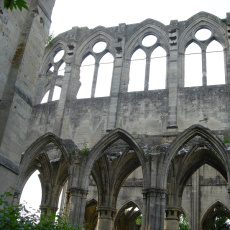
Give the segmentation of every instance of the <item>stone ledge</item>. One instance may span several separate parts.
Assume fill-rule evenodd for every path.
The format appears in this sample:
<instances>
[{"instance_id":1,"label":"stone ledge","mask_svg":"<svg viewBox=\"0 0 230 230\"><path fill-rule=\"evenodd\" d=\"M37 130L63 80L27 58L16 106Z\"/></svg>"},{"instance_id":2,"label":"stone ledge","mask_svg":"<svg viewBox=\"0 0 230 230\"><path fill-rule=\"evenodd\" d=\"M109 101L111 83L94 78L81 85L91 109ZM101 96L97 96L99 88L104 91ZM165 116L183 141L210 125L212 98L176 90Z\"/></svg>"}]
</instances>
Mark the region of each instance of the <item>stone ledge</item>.
<instances>
[{"instance_id":1,"label":"stone ledge","mask_svg":"<svg viewBox=\"0 0 230 230\"><path fill-rule=\"evenodd\" d=\"M16 174L18 175L19 173L19 169L18 165L17 165L7 158L1 154L0 155L0 165L1 165L10 170Z\"/></svg>"}]
</instances>

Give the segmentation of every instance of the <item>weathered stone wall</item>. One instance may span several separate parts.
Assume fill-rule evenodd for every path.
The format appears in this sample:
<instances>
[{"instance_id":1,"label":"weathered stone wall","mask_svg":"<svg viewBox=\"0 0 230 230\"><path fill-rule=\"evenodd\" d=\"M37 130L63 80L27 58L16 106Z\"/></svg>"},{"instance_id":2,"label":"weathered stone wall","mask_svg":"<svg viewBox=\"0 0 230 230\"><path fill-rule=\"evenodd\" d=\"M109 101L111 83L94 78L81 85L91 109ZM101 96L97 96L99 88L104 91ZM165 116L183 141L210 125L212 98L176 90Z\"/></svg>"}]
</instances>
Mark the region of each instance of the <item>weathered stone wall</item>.
<instances>
[{"instance_id":1,"label":"weathered stone wall","mask_svg":"<svg viewBox=\"0 0 230 230\"><path fill-rule=\"evenodd\" d=\"M0 156L5 158L12 163L7 165L1 164L1 173L2 177L8 178L7 183L4 183L4 187L0 187L2 191L15 184L14 180L18 172L18 166L21 158L21 154L25 151L27 134L29 126L36 88L36 80L38 77L41 64L44 53L46 39L48 34L51 21L50 17L55 0L49 1L33 1L27 0L29 11L24 9L20 11L16 9L12 11L3 9L3 1L0 2L1 11L0 18L0 38L1 42L0 49L0 83L0 143ZM12 181L6 176L12 173Z\"/></svg>"},{"instance_id":2,"label":"weathered stone wall","mask_svg":"<svg viewBox=\"0 0 230 230\"><path fill-rule=\"evenodd\" d=\"M69 209L70 221L74 223L83 221L87 190L89 200L98 196L99 230L101 226L113 226L113 216L129 201L135 202L144 214L143 229L164 229L165 209L167 214L167 229L178 229L178 213L184 210L190 221L192 229L199 229L202 217L213 203L220 200L227 208L227 185L217 176L216 172L207 167L199 168L207 162L221 172L226 181L229 177L228 150L227 145L230 137L229 116L229 86L230 78L229 37L230 15L224 20L202 11L184 22L171 21L169 26L150 19L131 25L121 24L117 27L105 28L100 26L94 29L76 27L56 37L45 50L45 43L50 24L50 17L55 0L27 1L31 10L14 13L4 10L0 17L0 39L4 40L0 45L0 81L4 84L0 84L0 172L5 183L0 192L5 191L8 186L16 184L21 156L25 150L20 166L19 190L23 187L24 183L35 169L39 169L44 179L42 183L43 190L42 205L43 210L56 209L58 195L64 183L68 180ZM205 50L212 40L217 40L224 48L225 84L211 86L207 85ZM184 87L185 57L185 49L193 41L200 45L202 52L202 87ZM159 46L166 51L166 76L165 89L148 90L151 52ZM140 47L146 55L144 90L140 92L128 92L132 54ZM101 58L108 52L114 57L112 82L109 96L95 98L95 91ZM80 99L75 98L81 86L81 63L90 53L95 59L95 64L90 98ZM211 36L205 43L195 38L196 31L207 27L211 32ZM149 35L154 35L158 40L153 46L147 47L142 44L142 40ZM57 151L60 163L54 167L55 161L48 160L49 150ZM94 52L93 46L101 41L106 43L106 48L100 53ZM55 85L62 87L59 101L52 101ZM64 56L55 63L53 58L60 50L64 50ZM64 76L58 75L59 66L66 63ZM40 104L42 98L49 89L48 103ZM100 189L96 191L94 182L89 178L92 173ZM141 165L142 171L133 171ZM142 191L145 198L142 204ZM184 187L183 199L181 192ZM49 199L45 198L48 193Z\"/></svg>"}]
</instances>

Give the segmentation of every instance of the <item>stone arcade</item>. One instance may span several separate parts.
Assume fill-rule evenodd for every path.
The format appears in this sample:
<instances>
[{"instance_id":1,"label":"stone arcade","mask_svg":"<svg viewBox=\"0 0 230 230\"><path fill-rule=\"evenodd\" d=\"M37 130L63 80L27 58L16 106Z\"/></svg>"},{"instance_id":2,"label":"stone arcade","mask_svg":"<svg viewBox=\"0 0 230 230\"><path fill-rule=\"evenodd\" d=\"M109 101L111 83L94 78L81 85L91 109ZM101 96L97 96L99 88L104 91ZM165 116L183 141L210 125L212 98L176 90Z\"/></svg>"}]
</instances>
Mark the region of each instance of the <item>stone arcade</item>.
<instances>
[{"instance_id":1,"label":"stone arcade","mask_svg":"<svg viewBox=\"0 0 230 230\"><path fill-rule=\"evenodd\" d=\"M100 26L93 29L75 27L71 30L57 36L46 49L45 44L51 22L50 17L55 0L27 0L30 10L9 12L3 9L0 15L0 149L1 194L12 186L22 191L27 180L35 170L39 170L42 189L41 210L49 213L57 210L58 199L62 189L66 188L64 207L72 223L88 223L89 229L114 229L119 230L138 229L135 223L137 216L142 215L142 230L178 229L178 218L181 213L186 214L191 230L207 229L210 222L216 214L215 210L228 216L230 208L229 200L230 158L229 150L230 128L230 87L230 14L226 13L226 19L220 19L206 12L201 12L181 22L174 20L167 26L151 18L140 23L131 25L121 24L117 27L105 28ZM185 52L187 47L193 43L201 48L202 86L185 87ZM209 77L207 69L207 48L214 40L223 47L224 63L224 84L209 85ZM152 54L160 46L165 52L166 79L164 88L151 90L149 86ZM128 92L130 78L132 56L138 50L142 50L146 56L143 86L143 91ZM112 55L112 76L108 96L96 97L101 65L100 60L108 53ZM83 99L76 98L83 85L82 74L82 63L90 54L94 59L90 96ZM212 34L205 40L198 40L195 33L202 29L208 29ZM150 46L144 46L142 42L146 36L155 36L156 42ZM95 52L94 47L100 41L107 45L101 52ZM60 100L53 100L55 87L61 87ZM55 55L62 50L64 54L58 61L54 60ZM63 76L59 72L59 68L65 62L65 70ZM48 91L47 103L41 103L42 99Z\"/></svg>"}]
</instances>

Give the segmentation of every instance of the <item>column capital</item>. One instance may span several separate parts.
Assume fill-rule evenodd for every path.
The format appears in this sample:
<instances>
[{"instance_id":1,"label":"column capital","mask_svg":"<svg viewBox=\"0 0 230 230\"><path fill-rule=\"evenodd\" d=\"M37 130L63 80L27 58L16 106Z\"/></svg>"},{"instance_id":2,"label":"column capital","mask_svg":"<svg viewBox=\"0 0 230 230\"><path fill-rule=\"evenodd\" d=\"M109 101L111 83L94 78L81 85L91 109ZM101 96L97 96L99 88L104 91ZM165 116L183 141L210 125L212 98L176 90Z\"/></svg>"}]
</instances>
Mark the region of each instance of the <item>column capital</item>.
<instances>
[{"instance_id":1,"label":"column capital","mask_svg":"<svg viewBox=\"0 0 230 230\"><path fill-rule=\"evenodd\" d=\"M117 211L116 208L111 207L107 206L99 206L98 208L97 206L97 211L99 215L99 219L113 219Z\"/></svg>"}]
</instances>

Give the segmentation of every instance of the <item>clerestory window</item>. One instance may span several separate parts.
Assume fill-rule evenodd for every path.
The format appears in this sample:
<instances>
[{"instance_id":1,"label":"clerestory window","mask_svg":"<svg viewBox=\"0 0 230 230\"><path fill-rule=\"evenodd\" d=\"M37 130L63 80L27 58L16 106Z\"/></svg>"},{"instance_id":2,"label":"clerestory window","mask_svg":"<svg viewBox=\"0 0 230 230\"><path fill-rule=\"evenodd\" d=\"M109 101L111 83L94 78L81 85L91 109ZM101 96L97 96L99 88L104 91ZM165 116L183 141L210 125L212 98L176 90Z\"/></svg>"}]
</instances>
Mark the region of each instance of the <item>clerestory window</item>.
<instances>
[{"instance_id":1,"label":"clerestory window","mask_svg":"<svg viewBox=\"0 0 230 230\"><path fill-rule=\"evenodd\" d=\"M212 85L225 84L225 76L224 59L224 55L223 48L218 41L212 39L212 32L205 28L197 31L195 35L196 43L192 42L185 50L185 65L184 86L186 87Z\"/></svg>"}]
</instances>

